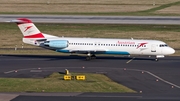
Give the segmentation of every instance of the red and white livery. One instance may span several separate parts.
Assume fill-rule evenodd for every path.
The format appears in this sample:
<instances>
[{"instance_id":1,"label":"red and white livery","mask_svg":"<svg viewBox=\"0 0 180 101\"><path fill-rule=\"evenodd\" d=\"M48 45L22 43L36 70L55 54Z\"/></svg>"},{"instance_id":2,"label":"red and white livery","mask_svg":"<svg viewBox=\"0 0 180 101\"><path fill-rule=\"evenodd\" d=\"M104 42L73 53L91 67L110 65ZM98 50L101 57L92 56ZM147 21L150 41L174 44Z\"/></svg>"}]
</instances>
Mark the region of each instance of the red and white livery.
<instances>
[{"instance_id":1,"label":"red and white livery","mask_svg":"<svg viewBox=\"0 0 180 101\"><path fill-rule=\"evenodd\" d=\"M145 40L125 39L117 39L97 38L80 38L64 37L60 37L42 33L39 30L32 22L31 20L24 18L20 18L18 19L10 21L18 24L18 26L23 34L23 42L29 44L53 50L57 52L70 53L87 54L87 60L89 60L96 57L95 54L108 54L127 55L133 55L131 54L138 55L154 55L156 56L156 60L158 60L158 58L162 58L166 55L174 54L175 50L167 45L166 43L158 40Z\"/></svg>"}]
</instances>

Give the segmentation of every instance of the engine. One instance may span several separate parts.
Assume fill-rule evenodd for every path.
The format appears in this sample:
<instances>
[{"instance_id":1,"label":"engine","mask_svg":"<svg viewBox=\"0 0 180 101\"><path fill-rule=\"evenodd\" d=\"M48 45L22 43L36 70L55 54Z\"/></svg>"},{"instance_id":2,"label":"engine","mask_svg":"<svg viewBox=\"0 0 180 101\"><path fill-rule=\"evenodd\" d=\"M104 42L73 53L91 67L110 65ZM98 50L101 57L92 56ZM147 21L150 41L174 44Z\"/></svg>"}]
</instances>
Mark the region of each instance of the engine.
<instances>
[{"instance_id":1,"label":"engine","mask_svg":"<svg viewBox=\"0 0 180 101\"><path fill-rule=\"evenodd\" d=\"M68 47L68 43L70 43L66 40L52 40L50 41L46 41L45 40L44 45L52 48L59 48L60 49Z\"/></svg>"}]
</instances>

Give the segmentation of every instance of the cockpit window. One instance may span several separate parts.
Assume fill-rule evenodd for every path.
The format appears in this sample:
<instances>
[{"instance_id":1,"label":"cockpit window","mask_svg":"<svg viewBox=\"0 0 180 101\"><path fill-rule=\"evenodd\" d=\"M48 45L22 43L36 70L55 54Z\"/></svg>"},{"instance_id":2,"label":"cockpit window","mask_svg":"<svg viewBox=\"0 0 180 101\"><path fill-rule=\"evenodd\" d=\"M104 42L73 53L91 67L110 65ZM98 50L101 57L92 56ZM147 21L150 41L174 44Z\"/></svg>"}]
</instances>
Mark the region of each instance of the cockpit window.
<instances>
[{"instance_id":1,"label":"cockpit window","mask_svg":"<svg viewBox=\"0 0 180 101\"><path fill-rule=\"evenodd\" d=\"M166 44L160 44L159 47L168 47L168 45Z\"/></svg>"}]
</instances>

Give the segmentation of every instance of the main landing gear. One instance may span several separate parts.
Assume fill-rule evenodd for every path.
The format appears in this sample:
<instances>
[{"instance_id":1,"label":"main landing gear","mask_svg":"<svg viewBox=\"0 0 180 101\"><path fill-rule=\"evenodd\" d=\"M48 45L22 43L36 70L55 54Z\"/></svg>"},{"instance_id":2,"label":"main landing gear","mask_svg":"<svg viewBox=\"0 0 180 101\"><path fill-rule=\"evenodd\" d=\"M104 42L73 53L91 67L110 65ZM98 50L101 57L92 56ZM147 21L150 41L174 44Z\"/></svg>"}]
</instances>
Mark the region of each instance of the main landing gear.
<instances>
[{"instance_id":1,"label":"main landing gear","mask_svg":"<svg viewBox=\"0 0 180 101\"><path fill-rule=\"evenodd\" d=\"M157 58L155 58L155 61L158 62L160 60Z\"/></svg>"},{"instance_id":2,"label":"main landing gear","mask_svg":"<svg viewBox=\"0 0 180 101\"><path fill-rule=\"evenodd\" d=\"M86 59L88 61L93 60L91 59L96 59L96 58L95 54L92 54L92 55L89 53L88 52Z\"/></svg>"}]
</instances>

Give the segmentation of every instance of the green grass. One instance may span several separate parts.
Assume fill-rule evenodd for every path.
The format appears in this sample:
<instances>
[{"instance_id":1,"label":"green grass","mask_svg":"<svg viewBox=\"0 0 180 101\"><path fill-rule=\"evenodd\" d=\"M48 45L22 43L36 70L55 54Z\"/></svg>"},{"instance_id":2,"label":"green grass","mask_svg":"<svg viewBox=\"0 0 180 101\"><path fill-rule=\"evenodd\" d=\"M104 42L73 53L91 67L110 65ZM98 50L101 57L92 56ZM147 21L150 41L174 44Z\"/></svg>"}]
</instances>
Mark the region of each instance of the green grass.
<instances>
[{"instance_id":1,"label":"green grass","mask_svg":"<svg viewBox=\"0 0 180 101\"><path fill-rule=\"evenodd\" d=\"M160 14L154 13L159 10L160 10L173 6L179 5L180 3L180 1L176 1L178 2L174 2L166 4L167 3L163 4L155 4L157 5L153 7L153 8L145 10L133 11L135 12L131 11L128 11L124 10L126 11L116 12L107 12L109 11L101 12L87 12L89 11L85 12L81 11L73 12L57 12L59 11L55 12L50 10L45 12L37 11L27 11L29 12L24 11L20 12L16 12L8 11L0 12L2 14L45 14L49 15L47 14L63 15L124 15L143 16L156 15L169 16L173 16L173 15L175 16L180 15L180 14L170 14L168 13L164 14ZM126 4L116 3L118 4L114 3L113 4L103 3L56 3L53 5L60 5L58 4L65 5L94 5L117 5L121 6L125 5L131 7L131 5L133 6L137 6L137 7L142 5L143 6L148 5L146 6L150 6L153 4ZM40 3L26 3L29 4L42 4ZM45 5L48 6L45 4L43 2L42 5L39 6ZM22 4L24 3L19 3ZM24 4L26 4L25 2ZM29 7L31 7L30 5Z\"/></svg>"},{"instance_id":2,"label":"green grass","mask_svg":"<svg viewBox=\"0 0 180 101\"><path fill-rule=\"evenodd\" d=\"M151 15L156 11L167 8L172 6L179 5L180 3L180 1L176 2L175 2L167 4L162 5L151 9L137 12L137 14L142 14L143 16L143 14L147 15ZM171 14L160 14L161 15L173 15ZM155 15L159 15L159 14L155 14Z\"/></svg>"},{"instance_id":3,"label":"green grass","mask_svg":"<svg viewBox=\"0 0 180 101\"><path fill-rule=\"evenodd\" d=\"M62 31L60 30L68 30L72 31L79 30L84 30L93 31L108 30L113 31L111 30L118 31L123 31L121 32L128 31L170 31L168 30L176 32L178 32L176 31L180 32L180 25L126 25L122 24L124 25L108 24L109 25L105 24L36 24L39 29L49 31L47 30L51 31L56 30Z\"/></svg>"},{"instance_id":4,"label":"green grass","mask_svg":"<svg viewBox=\"0 0 180 101\"><path fill-rule=\"evenodd\" d=\"M32 14L36 15L34 14L38 14L42 15L40 14L47 15L93 15L97 16L95 15L106 16L180 16L180 14L167 14L169 13L165 14L159 14L151 12L151 9L148 10L146 11L147 10L135 12L44 12L46 13L42 12L0 12L2 14L17 14L15 15L20 14Z\"/></svg>"},{"instance_id":5,"label":"green grass","mask_svg":"<svg viewBox=\"0 0 180 101\"><path fill-rule=\"evenodd\" d=\"M180 25L133 25L124 25L118 24L120 25L114 24L61 24L43 23L36 23L35 25L43 32L48 32L52 31L52 33L53 35L53 32L60 31L59 34L60 36L61 34L61 32L66 31L66 32L81 31L88 31L86 32L95 31L111 31L126 32L143 31L165 31L180 32ZM8 34L10 35L19 34L22 36L20 31L16 24L8 23L0 23L0 27L1 35ZM9 33L12 31L13 31L13 33Z\"/></svg>"},{"instance_id":6,"label":"green grass","mask_svg":"<svg viewBox=\"0 0 180 101\"><path fill-rule=\"evenodd\" d=\"M85 81L79 81L75 80L67 81L63 80L63 74L55 73L53 73L53 74L43 79L22 78L0 78L0 92L136 92L132 90L111 80L107 77L103 75L99 74L97 74L85 73L86 79ZM79 73L75 73L73 74L77 74Z\"/></svg>"}]
</instances>

